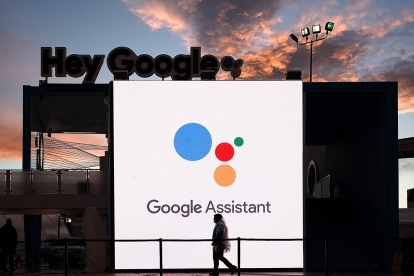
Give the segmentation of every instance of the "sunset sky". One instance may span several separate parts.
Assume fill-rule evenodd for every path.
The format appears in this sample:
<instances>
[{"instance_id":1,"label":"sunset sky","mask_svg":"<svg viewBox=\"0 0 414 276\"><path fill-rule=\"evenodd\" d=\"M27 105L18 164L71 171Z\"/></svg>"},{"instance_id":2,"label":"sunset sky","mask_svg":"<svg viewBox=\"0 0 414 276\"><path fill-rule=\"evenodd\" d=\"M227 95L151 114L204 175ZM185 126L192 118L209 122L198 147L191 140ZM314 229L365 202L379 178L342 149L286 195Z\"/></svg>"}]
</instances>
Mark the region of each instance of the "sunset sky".
<instances>
[{"instance_id":1,"label":"sunset sky","mask_svg":"<svg viewBox=\"0 0 414 276\"><path fill-rule=\"evenodd\" d=\"M149 54L154 57L164 53L173 57L178 54L188 54L191 46L201 46L202 55L211 54L220 57L227 55L244 60L241 79L256 80L283 80L287 70L297 69L302 71L304 81L309 81L309 46L297 46L289 36L292 32L301 39L300 30L318 23L323 27L328 20L335 23L334 29L327 39L314 44L313 59L313 81L399 81L399 138L414 137L414 0L293 0L289 1L253 0L152 0L90 0L86 1L20 0L0 0L0 169L20 169L22 152L22 85L37 85L40 78L40 47L67 47L67 54L107 55L113 48L121 46L129 47L137 54ZM400 161L400 207L406 207L406 189L414 187L414 159ZM103 136L72 136L60 137L85 143L106 144ZM104 62L96 83L107 83L113 78ZM49 78L50 83L81 83L83 78L58 78ZM140 79L135 74L130 79ZM221 79L229 75L220 74Z\"/></svg>"}]
</instances>

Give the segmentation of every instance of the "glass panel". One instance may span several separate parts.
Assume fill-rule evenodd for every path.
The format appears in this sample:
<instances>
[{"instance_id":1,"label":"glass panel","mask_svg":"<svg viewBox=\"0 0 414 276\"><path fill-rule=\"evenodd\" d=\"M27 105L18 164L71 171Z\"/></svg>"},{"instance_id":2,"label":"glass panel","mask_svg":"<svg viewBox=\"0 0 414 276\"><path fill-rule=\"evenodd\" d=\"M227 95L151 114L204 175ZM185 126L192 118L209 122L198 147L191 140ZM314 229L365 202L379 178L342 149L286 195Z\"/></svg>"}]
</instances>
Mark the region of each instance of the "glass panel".
<instances>
[{"instance_id":1,"label":"glass panel","mask_svg":"<svg viewBox=\"0 0 414 276\"><path fill-rule=\"evenodd\" d=\"M89 171L89 193L92 194L107 194L109 185L108 182L108 172L106 171Z\"/></svg>"},{"instance_id":2,"label":"glass panel","mask_svg":"<svg viewBox=\"0 0 414 276\"><path fill-rule=\"evenodd\" d=\"M11 188L10 194L30 194L31 192L30 179L30 171L11 171Z\"/></svg>"},{"instance_id":3,"label":"glass panel","mask_svg":"<svg viewBox=\"0 0 414 276\"><path fill-rule=\"evenodd\" d=\"M86 171L62 171L62 194L87 194L87 190Z\"/></svg>"},{"instance_id":4,"label":"glass panel","mask_svg":"<svg viewBox=\"0 0 414 276\"><path fill-rule=\"evenodd\" d=\"M4 170L0 170L0 195L4 195L6 192L6 171Z\"/></svg>"},{"instance_id":5,"label":"glass panel","mask_svg":"<svg viewBox=\"0 0 414 276\"><path fill-rule=\"evenodd\" d=\"M55 171L33 171L33 182L32 187L33 189L33 193L38 194L57 194L57 172Z\"/></svg>"}]
</instances>

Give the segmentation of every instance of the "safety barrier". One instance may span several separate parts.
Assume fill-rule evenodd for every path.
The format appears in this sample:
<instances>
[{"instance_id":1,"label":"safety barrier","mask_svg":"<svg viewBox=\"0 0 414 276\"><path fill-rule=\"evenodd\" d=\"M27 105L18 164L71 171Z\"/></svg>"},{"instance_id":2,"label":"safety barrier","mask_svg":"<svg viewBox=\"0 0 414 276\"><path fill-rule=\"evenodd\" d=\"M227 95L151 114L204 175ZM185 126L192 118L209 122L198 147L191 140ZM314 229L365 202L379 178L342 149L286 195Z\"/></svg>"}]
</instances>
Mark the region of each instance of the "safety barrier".
<instances>
[{"instance_id":1,"label":"safety barrier","mask_svg":"<svg viewBox=\"0 0 414 276\"><path fill-rule=\"evenodd\" d=\"M35 170L26 171L10 170L0 170L0 196L5 195L39 194L107 194L109 185L108 175L108 171L86 170L77 171L73 170L69 171L65 170L39 171Z\"/></svg>"},{"instance_id":2,"label":"safety barrier","mask_svg":"<svg viewBox=\"0 0 414 276\"><path fill-rule=\"evenodd\" d=\"M241 260L241 243L244 241L264 241L268 242L277 241L301 241L305 242L310 240L315 241L319 241L324 244L324 275L329 275L329 243L340 240L343 241L351 241L356 239L331 239L327 238L321 239L264 239L242 238L238 237L238 238L227 239L233 241L237 241L237 275L240 276L241 272L248 271L256 271L253 269L244 269ZM162 276L167 271L171 271L171 269L165 269L163 266L163 247L164 243L173 242L211 242L211 239L161 239L142 239L116 240L112 241L107 239L79 239L85 242L103 242L108 244L114 242L154 242L158 243L159 257L159 269L152 270ZM412 249L412 238L406 238L404 239L372 239L373 241L384 242L404 242L405 246L405 250L406 255L403 260L401 252L398 256L400 257L399 264L401 270L402 263L406 266L404 275L411 275L414 271L411 267L413 264L413 260L414 255ZM69 272L69 255L68 244L71 239L63 239L65 243L64 256L64 272L67 276ZM377 269L380 274L383 269L390 272L391 268L382 268L378 265ZM36 271L36 267L34 270L26 269L27 273L30 274L30 272ZM79 274L83 273L85 272L78 270ZM71 274L75 273L72 269ZM27 260L29 256L25 256ZM260 272L260 269L256 270Z\"/></svg>"}]
</instances>

